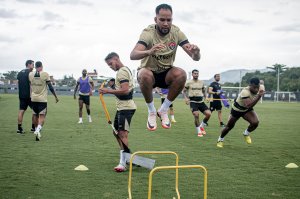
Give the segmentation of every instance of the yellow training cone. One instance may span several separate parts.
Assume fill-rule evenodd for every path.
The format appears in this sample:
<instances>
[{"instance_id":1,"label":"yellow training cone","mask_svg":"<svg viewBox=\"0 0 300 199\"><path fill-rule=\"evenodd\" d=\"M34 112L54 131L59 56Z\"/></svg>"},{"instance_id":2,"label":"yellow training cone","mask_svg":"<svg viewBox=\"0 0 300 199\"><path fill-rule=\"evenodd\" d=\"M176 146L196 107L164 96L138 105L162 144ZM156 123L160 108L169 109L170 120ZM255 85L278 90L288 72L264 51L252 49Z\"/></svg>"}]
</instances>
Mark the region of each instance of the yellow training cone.
<instances>
[{"instance_id":1,"label":"yellow training cone","mask_svg":"<svg viewBox=\"0 0 300 199\"><path fill-rule=\"evenodd\" d=\"M297 167L299 166L294 163L290 163L285 166L287 168L299 168Z\"/></svg>"},{"instance_id":2,"label":"yellow training cone","mask_svg":"<svg viewBox=\"0 0 300 199\"><path fill-rule=\"evenodd\" d=\"M81 171L85 171L90 170L84 165L80 165L78 166L73 170Z\"/></svg>"}]
</instances>

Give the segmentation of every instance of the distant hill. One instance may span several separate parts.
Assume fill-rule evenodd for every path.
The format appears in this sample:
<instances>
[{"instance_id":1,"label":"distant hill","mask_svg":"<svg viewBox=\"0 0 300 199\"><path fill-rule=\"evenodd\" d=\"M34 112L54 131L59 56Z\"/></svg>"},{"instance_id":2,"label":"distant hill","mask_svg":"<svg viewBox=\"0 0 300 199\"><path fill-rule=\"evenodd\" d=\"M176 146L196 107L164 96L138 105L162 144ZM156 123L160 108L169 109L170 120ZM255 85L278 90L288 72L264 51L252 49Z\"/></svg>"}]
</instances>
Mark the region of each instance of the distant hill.
<instances>
[{"instance_id":1,"label":"distant hill","mask_svg":"<svg viewBox=\"0 0 300 199\"><path fill-rule=\"evenodd\" d=\"M230 70L220 73L221 78L220 83L223 84L226 82L235 83L239 82L242 77L247 73L251 72L260 71L262 73L269 71L271 70L267 69L256 69L252 70L242 69L237 69L233 70ZM204 81L206 85L209 84L214 81L214 80L213 76L212 78L208 80L204 80Z\"/></svg>"}]
</instances>

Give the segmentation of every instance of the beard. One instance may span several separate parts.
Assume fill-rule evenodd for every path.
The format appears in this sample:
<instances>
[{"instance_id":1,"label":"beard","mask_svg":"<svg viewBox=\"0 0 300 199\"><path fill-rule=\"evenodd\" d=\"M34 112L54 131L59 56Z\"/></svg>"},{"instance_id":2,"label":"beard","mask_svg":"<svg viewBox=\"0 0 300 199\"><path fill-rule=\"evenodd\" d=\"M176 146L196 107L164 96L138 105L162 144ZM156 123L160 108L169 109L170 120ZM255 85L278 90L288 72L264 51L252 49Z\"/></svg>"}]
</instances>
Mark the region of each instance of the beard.
<instances>
[{"instance_id":1,"label":"beard","mask_svg":"<svg viewBox=\"0 0 300 199\"><path fill-rule=\"evenodd\" d=\"M170 32L170 28L161 28L157 26L157 29L160 34L164 36L165 35L166 35Z\"/></svg>"}]
</instances>

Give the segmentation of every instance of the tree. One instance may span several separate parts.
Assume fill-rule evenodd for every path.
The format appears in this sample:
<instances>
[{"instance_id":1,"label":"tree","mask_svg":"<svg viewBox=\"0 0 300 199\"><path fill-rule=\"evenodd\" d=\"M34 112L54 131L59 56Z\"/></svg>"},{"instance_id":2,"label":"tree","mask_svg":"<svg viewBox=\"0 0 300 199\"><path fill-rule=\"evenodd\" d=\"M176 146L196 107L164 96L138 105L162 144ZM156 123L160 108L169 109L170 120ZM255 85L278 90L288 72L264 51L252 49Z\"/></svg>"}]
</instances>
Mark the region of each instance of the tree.
<instances>
[{"instance_id":1,"label":"tree","mask_svg":"<svg viewBox=\"0 0 300 199\"><path fill-rule=\"evenodd\" d=\"M277 75L277 92L281 91L280 90L280 84L279 79L280 73L281 73L286 69L286 65L281 64L277 64L277 63L272 66L274 67L266 67L275 71L276 71Z\"/></svg>"},{"instance_id":2,"label":"tree","mask_svg":"<svg viewBox=\"0 0 300 199\"><path fill-rule=\"evenodd\" d=\"M8 71L7 73L3 73L4 79L9 80L17 80L17 77L18 71Z\"/></svg>"},{"instance_id":3,"label":"tree","mask_svg":"<svg viewBox=\"0 0 300 199\"><path fill-rule=\"evenodd\" d=\"M70 76L64 75L64 78L57 84L60 86L64 86L62 85L66 86L73 87L76 85L76 80L72 77L74 76Z\"/></svg>"}]
</instances>

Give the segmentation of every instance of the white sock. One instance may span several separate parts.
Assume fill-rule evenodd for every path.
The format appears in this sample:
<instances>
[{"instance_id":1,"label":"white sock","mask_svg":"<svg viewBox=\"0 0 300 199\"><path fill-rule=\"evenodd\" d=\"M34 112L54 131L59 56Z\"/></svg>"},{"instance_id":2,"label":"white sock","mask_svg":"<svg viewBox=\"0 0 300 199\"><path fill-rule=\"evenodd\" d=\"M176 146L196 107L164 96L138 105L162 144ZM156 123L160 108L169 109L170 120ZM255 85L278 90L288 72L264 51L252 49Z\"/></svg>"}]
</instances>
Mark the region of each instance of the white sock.
<instances>
[{"instance_id":1,"label":"white sock","mask_svg":"<svg viewBox=\"0 0 300 199\"><path fill-rule=\"evenodd\" d=\"M167 112L169 108L169 107L172 103L172 101L169 101L166 97L163 103L158 111L159 112Z\"/></svg>"},{"instance_id":2,"label":"white sock","mask_svg":"<svg viewBox=\"0 0 300 199\"><path fill-rule=\"evenodd\" d=\"M147 103L148 109L148 113L155 112L156 112L156 109L154 105L154 102L153 101L149 103Z\"/></svg>"},{"instance_id":3,"label":"white sock","mask_svg":"<svg viewBox=\"0 0 300 199\"><path fill-rule=\"evenodd\" d=\"M124 150L120 150L120 160L119 164L123 165L124 167L126 165L125 156L123 154Z\"/></svg>"},{"instance_id":4,"label":"white sock","mask_svg":"<svg viewBox=\"0 0 300 199\"><path fill-rule=\"evenodd\" d=\"M171 119L174 120L175 120L174 115L171 115Z\"/></svg>"},{"instance_id":5,"label":"white sock","mask_svg":"<svg viewBox=\"0 0 300 199\"><path fill-rule=\"evenodd\" d=\"M80 117L79 120L80 121L82 122L82 117Z\"/></svg>"},{"instance_id":6,"label":"white sock","mask_svg":"<svg viewBox=\"0 0 300 199\"><path fill-rule=\"evenodd\" d=\"M205 125L203 121L202 121L200 125L200 127L204 127Z\"/></svg>"},{"instance_id":7,"label":"white sock","mask_svg":"<svg viewBox=\"0 0 300 199\"><path fill-rule=\"evenodd\" d=\"M39 124L36 129L36 132L40 132L40 131L42 128L43 127Z\"/></svg>"},{"instance_id":8,"label":"white sock","mask_svg":"<svg viewBox=\"0 0 300 199\"><path fill-rule=\"evenodd\" d=\"M224 140L224 138L221 138L219 135L218 142L222 141L221 142L225 141Z\"/></svg>"},{"instance_id":9,"label":"white sock","mask_svg":"<svg viewBox=\"0 0 300 199\"><path fill-rule=\"evenodd\" d=\"M200 126L196 127L196 132L199 133L200 131Z\"/></svg>"},{"instance_id":10,"label":"white sock","mask_svg":"<svg viewBox=\"0 0 300 199\"><path fill-rule=\"evenodd\" d=\"M248 136L250 133L247 129L243 132L243 135Z\"/></svg>"},{"instance_id":11,"label":"white sock","mask_svg":"<svg viewBox=\"0 0 300 199\"><path fill-rule=\"evenodd\" d=\"M89 116L88 114L88 118L91 118L90 114Z\"/></svg>"}]
</instances>

